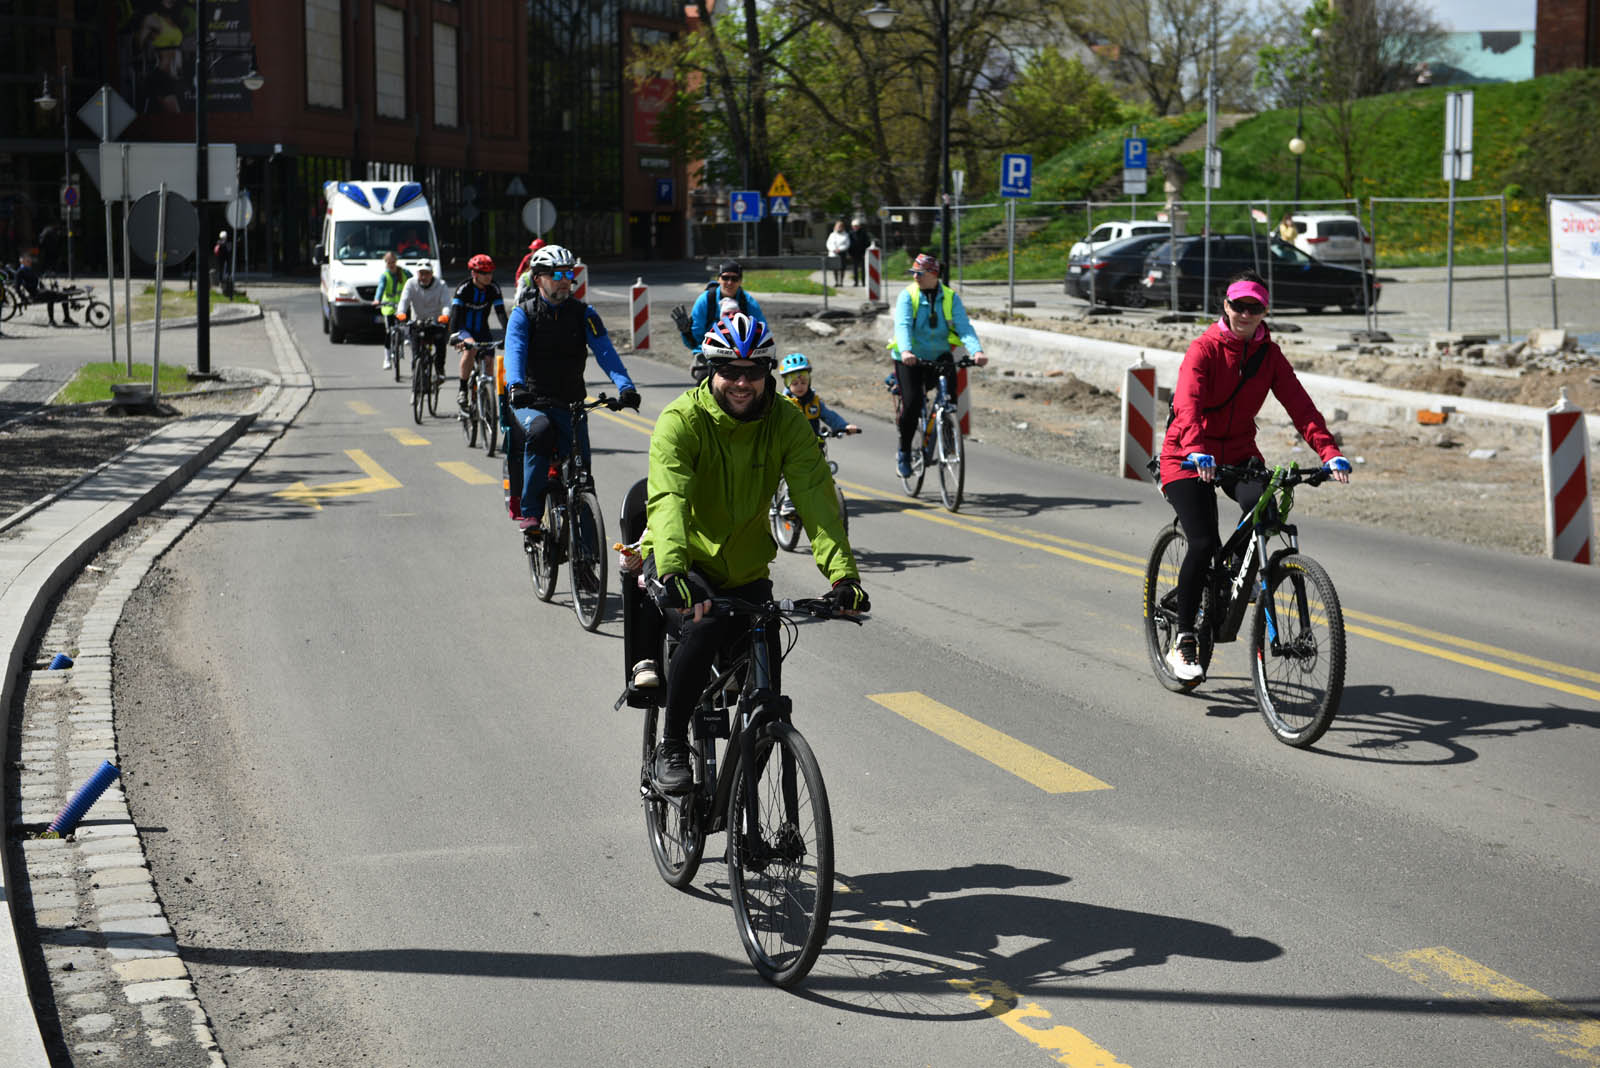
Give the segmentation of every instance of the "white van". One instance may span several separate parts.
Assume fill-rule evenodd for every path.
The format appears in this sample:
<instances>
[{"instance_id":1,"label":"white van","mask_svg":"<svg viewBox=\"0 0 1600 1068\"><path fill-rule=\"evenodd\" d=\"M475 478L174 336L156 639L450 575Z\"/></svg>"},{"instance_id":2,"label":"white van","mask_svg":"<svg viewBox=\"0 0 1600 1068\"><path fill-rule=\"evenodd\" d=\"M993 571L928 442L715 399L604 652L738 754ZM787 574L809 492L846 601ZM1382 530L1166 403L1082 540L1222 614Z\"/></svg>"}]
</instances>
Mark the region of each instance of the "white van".
<instances>
[{"instance_id":1,"label":"white van","mask_svg":"<svg viewBox=\"0 0 1600 1068\"><path fill-rule=\"evenodd\" d=\"M313 249L313 262L319 264L324 331L333 343L342 343L350 333L383 328L382 313L372 303L384 268L383 257L388 252L395 252L401 265L413 276L422 265L431 266L439 283L443 285L438 241L428 203L419 182L327 181L323 189L326 207L320 243Z\"/></svg>"}]
</instances>

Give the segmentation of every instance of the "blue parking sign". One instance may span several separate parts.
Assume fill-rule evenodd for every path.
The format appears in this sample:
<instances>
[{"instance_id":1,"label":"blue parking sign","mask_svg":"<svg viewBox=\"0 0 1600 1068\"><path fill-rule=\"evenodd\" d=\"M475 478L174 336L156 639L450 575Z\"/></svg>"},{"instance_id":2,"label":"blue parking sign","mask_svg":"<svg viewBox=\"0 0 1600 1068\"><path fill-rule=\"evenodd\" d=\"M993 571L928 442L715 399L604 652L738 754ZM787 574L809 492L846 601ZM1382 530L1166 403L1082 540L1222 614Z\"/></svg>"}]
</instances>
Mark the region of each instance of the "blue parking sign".
<instances>
[{"instance_id":1,"label":"blue parking sign","mask_svg":"<svg viewBox=\"0 0 1600 1068\"><path fill-rule=\"evenodd\" d=\"M674 180L670 178L656 178L655 181L656 203L663 206L674 204Z\"/></svg>"},{"instance_id":2,"label":"blue parking sign","mask_svg":"<svg viewBox=\"0 0 1600 1068\"><path fill-rule=\"evenodd\" d=\"M1000 192L1003 197L1031 197L1031 154L1004 154L1002 158Z\"/></svg>"},{"instance_id":3,"label":"blue parking sign","mask_svg":"<svg viewBox=\"0 0 1600 1068\"><path fill-rule=\"evenodd\" d=\"M1124 138L1124 169L1148 169L1147 138Z\"/></svg>"},{"instance_id":4,"label":"blue parking sign","mask_svg":"<svg viewBox=\"0 0 1600 1068\"><path fill-rule=\"evenodd\" d=\"M730 222L758 222L761 217L763 198L757 191L734 191L730 196Z\"/></svg>"}]
</instances>

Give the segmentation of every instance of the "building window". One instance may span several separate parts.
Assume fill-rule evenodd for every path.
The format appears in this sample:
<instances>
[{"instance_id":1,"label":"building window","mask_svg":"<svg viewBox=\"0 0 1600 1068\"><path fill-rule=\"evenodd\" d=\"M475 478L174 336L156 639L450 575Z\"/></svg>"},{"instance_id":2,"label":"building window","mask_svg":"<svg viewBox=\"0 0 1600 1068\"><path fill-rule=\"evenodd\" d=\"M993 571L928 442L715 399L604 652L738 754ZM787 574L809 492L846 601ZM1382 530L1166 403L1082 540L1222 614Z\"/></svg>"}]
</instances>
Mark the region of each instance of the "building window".
<instances>
[{"instance_id":1,"label":"building window","mask_svg":"<svg viewBox=\"0 0 1600 1068\"><path fill-rule=\"evenodd\" d=\"M440 22L433 25L434 124L441 127L455 127L459 125L457 28Z\"/></svg>"},{"instance_id":2,"label":"building window","mask_svg":"<svg viewBox=\"0 0 1600 1068\"><path fill-rule=\"evenodd\" d=\"M307 103L313 107L344 108L341 0L304 0Z\"/></svg>"},{"instance_id":3,"label":"building window","mask_svg":"<svg viewBox=\"0 0 1600 1068\"><path fill-rule=\"evenodd\" d=\"M404 14L401 10L376 4L374 11L374 27L376 114L381 117L394 118L405 118L407 113L406 103Z\"/></svg>"}]
</instances>

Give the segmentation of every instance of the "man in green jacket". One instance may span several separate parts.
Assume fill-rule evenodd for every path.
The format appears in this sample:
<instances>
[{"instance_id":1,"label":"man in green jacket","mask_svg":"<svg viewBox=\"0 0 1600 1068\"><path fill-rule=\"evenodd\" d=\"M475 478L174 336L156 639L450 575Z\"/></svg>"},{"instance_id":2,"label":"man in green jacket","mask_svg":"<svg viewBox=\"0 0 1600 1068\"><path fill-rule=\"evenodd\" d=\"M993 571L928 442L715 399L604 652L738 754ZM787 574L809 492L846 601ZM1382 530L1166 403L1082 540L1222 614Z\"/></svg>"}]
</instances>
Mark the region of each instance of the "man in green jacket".
<instances>
[{"instance_id":1,"label":"man in green jacket","mask_svg":"<svg viewBox=\"0 0 1600 1068\"><path fill-rule=\"evenodd\" d=\"M768 509L780 477L785 478L809 539L817 566L833 585L828 597L842 610L861 613L870 609L838 510L831 474L804 414L792 404L781 403L771 376L776 346L764 322L736 313L712 325L702 348L713 373L664 409L651 437L645 535L639 551L646 557L646 575L659 579L670 626L677 625L680 642L668 668L663 739L654 770L659 789L679 792L693 785L686 737L693 706L706 684L715 652L735 638L742 621L704 615L715 592L758 603L772 598L769 565L777 553L768 526ZM771 661L775 680L780 659L775 649Z\"/></svg>"}]
</instances>

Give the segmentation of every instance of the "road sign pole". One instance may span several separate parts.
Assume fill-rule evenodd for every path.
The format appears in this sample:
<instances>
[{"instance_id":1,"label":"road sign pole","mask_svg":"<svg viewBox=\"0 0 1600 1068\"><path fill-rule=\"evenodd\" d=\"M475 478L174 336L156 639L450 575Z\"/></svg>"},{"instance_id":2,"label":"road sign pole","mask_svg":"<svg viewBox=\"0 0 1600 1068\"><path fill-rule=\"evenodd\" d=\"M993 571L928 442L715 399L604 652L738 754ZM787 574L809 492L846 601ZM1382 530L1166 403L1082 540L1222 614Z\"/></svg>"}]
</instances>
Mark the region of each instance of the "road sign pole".
<instances>
[{"instance_id":1,"label":"road sign pole","mask_svg":"<svg viewBox=\"0 0 1600 1068\"><path fill-rule=\"evenodd\" d=\"M117 332L115 328L115 276L114 245L112 228L113 214L111 198L105 196L103 203L105 218L105 237L106 243L108 303L111 314L111 323L108 331L111 350L111 364L117 363ZM103 117L101 125L101 142L103 146L107 141L110 127L109 86L103 85L100 91L101 112ZM131 377L131 351L129 357L129 373Z\"/></svg>"},{"instance_id":2,"label":"road sign pole","mask_svg":"<svg viewBox=\"0 0 1600 1068\"><path fill-rule=\"evenodd\" d=\"M166 225L167 209L166 182L161 182L159 192L155 262L155 283L154 342L152 369L151 405L155 406L159 393L159 359L164 269L167 245ZM199 244L204 244L204 237L202 233Z\"/></svg>"}]
</instances>

